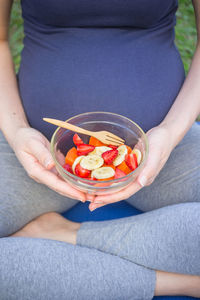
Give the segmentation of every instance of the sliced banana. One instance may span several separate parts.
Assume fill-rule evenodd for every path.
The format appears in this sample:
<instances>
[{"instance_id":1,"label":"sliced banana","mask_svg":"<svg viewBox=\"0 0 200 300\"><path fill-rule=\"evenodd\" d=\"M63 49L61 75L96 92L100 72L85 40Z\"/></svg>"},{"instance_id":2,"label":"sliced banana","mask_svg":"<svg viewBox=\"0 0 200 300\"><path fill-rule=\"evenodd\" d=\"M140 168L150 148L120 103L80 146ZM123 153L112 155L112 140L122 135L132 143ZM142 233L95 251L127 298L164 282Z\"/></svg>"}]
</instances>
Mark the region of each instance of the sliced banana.
<instances>
[{"instance_id":1,"label":"sliced banana","mask_svg":"<svg viewBox=\"0 0 200 300\"><path fill-rule=\"evenodd\" d=\"M113 165L116 166L120 165L124 160L126 155L128 152L127 147L124 145L122 145L117 148L118 152L118 155L113 162Z\"/></svg>"},{"instance_id":2,"label":"sliced banana","mask_svg":"<svg viewBox=\"0 0 200 300\"><path fill-rule=\"evenodd\" d=\"M132 152L134 154L136 154L138 166L141 162L142 158L142 156L141 151L138 149L133 149Z\"/></svg>"},{"instance_id":3,"label":"sliced banana","mask_svg":"<svg viewBox=\"0 0 200 300\"><path fill-rule=\"evenodd\" d=\"M113 168L109 167L102 167L97 169L96 169L92 171L91 176L96 178L97 179L106 179L114 176L115 172Z\"/></svg>"},{"instance_id":4,"label":"sliced banana","mask_svg":"<svg viewBox=\"0 0 200 300\"><path fill-rule=\"evenodd\" d=\"M75 168L78 163L80 163L80 161L86 156L78 156L75 160L72 166L72 170L75 175Z\"/></svg>"},{"instance_id":5,"label":"sliced banana","mask_svg":"<svg viewBox=\"0 0 200 300\"><path fill-rule=\"evenodd\" d=\"M103 146L97 146L99 147L95 147L95 148L91 153L90 151L89 155L93 155L94 154L100 156L105 152L109 150L113 150L112 149L111 147Z\"/></svg>"},{"instance_id":6,"label":"sliced banana","mask_svg":"<svg viewBox=\"0 0 200 300\"><path fill-rule=\"evenodd\" d=\"M104 161L102 157L98 155L94 154L92 155L84 156L84 157L81 161L80 163L81 167L86 169L89 170L93 170L101 167L104 163Z\"/></svg>"}]
</instances>

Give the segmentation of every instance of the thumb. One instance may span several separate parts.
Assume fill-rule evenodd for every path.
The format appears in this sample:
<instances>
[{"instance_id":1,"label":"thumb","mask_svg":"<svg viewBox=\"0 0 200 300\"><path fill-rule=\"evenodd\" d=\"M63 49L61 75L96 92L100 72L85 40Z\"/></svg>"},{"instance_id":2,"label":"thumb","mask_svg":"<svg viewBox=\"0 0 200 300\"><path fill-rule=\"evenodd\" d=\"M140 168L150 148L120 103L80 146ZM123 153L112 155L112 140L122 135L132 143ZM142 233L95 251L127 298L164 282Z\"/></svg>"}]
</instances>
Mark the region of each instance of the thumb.
<instances>
[{"instance_id":1,"label":"thumb","mask_svg":"<svg viewBox=\"0 0 200 300\"><path fill-rule=\"evenodd\" d=\"M53 160L52 156L48 148L40 141L34 140L29 144L30 148L29 146L30 155L31 154L39 161L41 165L45 167L45 168L50 170L51 169L55 166L55 164Z\"/></svg>"},{"instance_id":2,"label":"thumb","mask_svg":"<svg viewBox=\"0 0 200 300\"><path fill-rule=\"evenodd\" d=\"M146 164L140 175L139 175L137 180L139 184L143 187L147 185L149 185L153 182L159 171L159 163L158 156L155 155L148 159Z\"/></svg>"}]
</instances>

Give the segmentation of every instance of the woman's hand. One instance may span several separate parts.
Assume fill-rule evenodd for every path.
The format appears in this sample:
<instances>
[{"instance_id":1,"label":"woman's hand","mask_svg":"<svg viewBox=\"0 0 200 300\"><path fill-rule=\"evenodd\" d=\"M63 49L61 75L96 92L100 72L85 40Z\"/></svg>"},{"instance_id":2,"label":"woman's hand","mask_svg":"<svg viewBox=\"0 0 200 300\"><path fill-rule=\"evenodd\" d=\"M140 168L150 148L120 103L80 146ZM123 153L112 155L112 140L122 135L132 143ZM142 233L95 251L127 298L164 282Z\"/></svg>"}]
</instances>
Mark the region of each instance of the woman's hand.
<instances>
[{"instance_id":1,"label":"woman's hand","mask_svg":"<svg viewBox=\"0 0 200 300\"><path fill-rule=\"evenodd\" d=\"M149 185L152 183L163 167L169 157L172 150L173 149L172 144L170 137L170 133L166 127L162 126L155 127L147 132L149 143L149 153L147 161L144 168L141 173L135 181L131 183L128 187L118 192L103 196L96 196L92 203L89 205L90 210L93 210L107 204L127 199L138 191L144 186Z\"/></svg>"},{"instance_id":2,"label":"woman's hand","mask_svg":"<svg viewBox=\"0 0 200 300\"><path fill-rule=\"evenodd\" d=\"M53 190L64 196L80 200L85 202L85 194L73 188L66 182L60 178L55 168L53 159L49 150L50 146L49 142L41 133L34 129L29 127L30 128L21 128L17 130L14 140L12 142L12 146L15 153L17 157L23 166L30 177L39 183L44 184Z\"/></svg>"}]
</instances>

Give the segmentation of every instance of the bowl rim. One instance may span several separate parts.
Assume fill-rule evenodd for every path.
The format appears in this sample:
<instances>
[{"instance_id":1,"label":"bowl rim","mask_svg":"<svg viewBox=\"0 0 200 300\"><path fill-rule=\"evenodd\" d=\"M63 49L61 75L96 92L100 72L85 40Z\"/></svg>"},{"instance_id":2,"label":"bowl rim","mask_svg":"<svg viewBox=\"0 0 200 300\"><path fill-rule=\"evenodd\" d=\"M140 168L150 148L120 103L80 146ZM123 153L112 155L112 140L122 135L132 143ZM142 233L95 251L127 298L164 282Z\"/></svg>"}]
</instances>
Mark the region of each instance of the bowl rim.
<instances>
[{"instance_id":1,"label":"bowl rim","mask_svg":"<svg viewBox=\"0 0 200 300\"><path fill-rule=\"evenodd\" d=\"M71 117L64 121L68 122L76 117L82 116L86 116L92 114L104 114L117 116L127 120L135 125L141 132L144 137L146 149L144 157L141 163L136 169L125 176L124 177L108 180L102 180L99 182L104 183L117 183L121 178L124 181L130 177L130 175L139 170L144 164L145 163L149 153L149 145L147 135L139 125L130 119L122 115L116 113L100 111L95 111L91 112L87 112L76 115ZM70 176L71 177L76 180L78 179L81 180L81 183L88 184L89 187L94 188L98 190L99 189L106 188L106 187L99 187L91 185L91 180L84 178L79 177L71 173L64 169L60 163L57 160L54 153L54 147L53 145L56 133L63 127L58 127L54 132L51 138L50 146L50 150L53 158L58 167L62 168L63 172ZM111 188L109 187L111 186L107 187L108 188ZM96 181L97 180L93 181L96 182Z\"/></svg>"}]
</instances>

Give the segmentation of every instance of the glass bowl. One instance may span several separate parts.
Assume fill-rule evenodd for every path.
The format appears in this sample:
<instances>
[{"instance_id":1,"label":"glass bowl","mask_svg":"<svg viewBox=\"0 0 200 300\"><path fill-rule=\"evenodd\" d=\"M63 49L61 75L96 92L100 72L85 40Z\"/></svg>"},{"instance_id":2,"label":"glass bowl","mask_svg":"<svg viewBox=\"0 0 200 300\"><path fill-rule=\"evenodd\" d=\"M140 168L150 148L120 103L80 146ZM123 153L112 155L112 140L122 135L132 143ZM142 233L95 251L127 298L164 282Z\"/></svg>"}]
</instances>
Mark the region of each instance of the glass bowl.
<instances>
[{"instance_id":1,"label":"glass bowl","mask_svg":"<svg viewBox=\"0 0 200 300\"><path fill-rule=\"evenodd\" d=\"M132 148L136 148L140 150L142 154L142 159L140 165L133 171L127 175L121 178L102 181L95 181L84 178L80 178L72 174L63 168L67 151L74 146L73 139L74 132L60 127L59 126L52 136L51 143L51 152L57 169L62 178L75 188L83 192L95 195L104 194L108 194L119 191L127 186L134 181L143 168L148 154L148 141L146 136L142 129L135 123L131 120L123 116L108 112L89 112L75 116L65 121L88 130L95 131L105 130L117 135L126 141L124 143ZM90 137L88 136L79 134L84 143L88 143Z\"/></svg>"}]
</instances>

